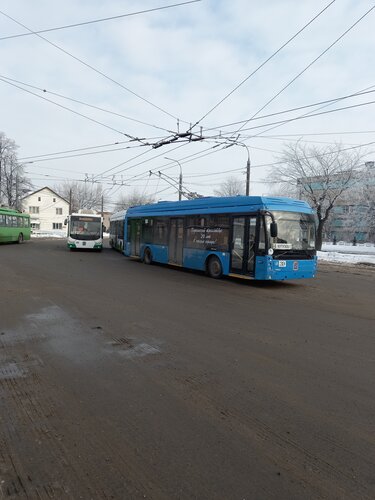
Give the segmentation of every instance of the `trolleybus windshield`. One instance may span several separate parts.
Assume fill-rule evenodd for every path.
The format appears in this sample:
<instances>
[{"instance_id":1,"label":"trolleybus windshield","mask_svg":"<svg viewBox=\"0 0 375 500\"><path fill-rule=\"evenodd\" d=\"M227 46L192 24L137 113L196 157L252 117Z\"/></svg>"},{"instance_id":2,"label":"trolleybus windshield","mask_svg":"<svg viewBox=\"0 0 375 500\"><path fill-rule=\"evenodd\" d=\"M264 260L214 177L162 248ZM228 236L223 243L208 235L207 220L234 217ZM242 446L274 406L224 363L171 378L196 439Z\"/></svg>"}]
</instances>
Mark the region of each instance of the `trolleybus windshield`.
<instances>
[{"instance_id":1,"label":"trolleybus windshield","mask_svg":"<svg viewBox=\"0 0 375 500\"><path fill-rule=\"evenodd\" d=\"M70 227L70 237L79 240L95 240L101 238L101 219L96 217L80 216L71 216Z\"/></svg>"},{"instance_id":2,"label":"trolleybus windshield","mask_svg":"<svg viewBox=\"0 0 375 500\"><path fill-rule=\"evenodd\" d=\"M275 250L315 250L315 223L314 216L311 214L275 211L273 213L278 230L277 238L271 238L271 247ZM268 218L268 229L271 221L272 219Z\"/></svg>"}]
</instances>

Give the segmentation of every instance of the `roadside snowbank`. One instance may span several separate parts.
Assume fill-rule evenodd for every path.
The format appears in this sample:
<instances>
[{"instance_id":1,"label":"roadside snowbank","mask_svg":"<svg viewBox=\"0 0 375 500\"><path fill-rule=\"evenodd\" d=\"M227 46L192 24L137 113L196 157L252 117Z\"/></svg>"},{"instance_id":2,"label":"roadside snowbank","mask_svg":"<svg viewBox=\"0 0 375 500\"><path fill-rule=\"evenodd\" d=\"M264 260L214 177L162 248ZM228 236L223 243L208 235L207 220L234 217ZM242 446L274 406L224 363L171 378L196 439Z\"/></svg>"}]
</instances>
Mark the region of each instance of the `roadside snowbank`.
<instances>
[{"instance_id":1,"label":"roadside snowbank","mask_svg":"<svg viewBox=\"0 0 375 500\"><path fill-rule=\"evenodd\" d=\"M323 243L322 251L317 252L318 259L322 261L352 264L366 264L375 265L375 246L369 243L363 244L358 244L354 246L348 243L340 242L336 246L331 243Z\"/></svg>"}]
</instances>

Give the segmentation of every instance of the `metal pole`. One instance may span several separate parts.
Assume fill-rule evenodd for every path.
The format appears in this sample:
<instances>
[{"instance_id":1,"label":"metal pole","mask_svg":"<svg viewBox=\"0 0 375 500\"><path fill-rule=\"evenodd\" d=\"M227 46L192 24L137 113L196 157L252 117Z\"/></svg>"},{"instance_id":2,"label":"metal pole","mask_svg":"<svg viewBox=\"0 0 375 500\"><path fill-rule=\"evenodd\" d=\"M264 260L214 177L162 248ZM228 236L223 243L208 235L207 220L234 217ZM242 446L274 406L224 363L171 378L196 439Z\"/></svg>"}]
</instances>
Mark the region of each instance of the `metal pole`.
<instances>
[{"instance_id":1,"label":"metal pole","mask_svg":"<svg viewBox=\"0 0 375 500\"><path fill-rule=\"evenodd\" d=\"M183 178L182 171L182 167L179 161L178 160L166 157L164 157L165 159L176 162L179 166L180 171L179 180L179 187L178 191L179 195L179 201L181 201L182 197L182 186Z\"/></svg>"},{"instance_id":2,"label":"metal pole","mask_svg":"<svg viewBox=\"0 0 375 500\"><path fill-rule=\"evenodd\" d=\"M250 192L250 157L248 157L246 169L246 196L249 196Z\"/></svg>"}]
</instances>

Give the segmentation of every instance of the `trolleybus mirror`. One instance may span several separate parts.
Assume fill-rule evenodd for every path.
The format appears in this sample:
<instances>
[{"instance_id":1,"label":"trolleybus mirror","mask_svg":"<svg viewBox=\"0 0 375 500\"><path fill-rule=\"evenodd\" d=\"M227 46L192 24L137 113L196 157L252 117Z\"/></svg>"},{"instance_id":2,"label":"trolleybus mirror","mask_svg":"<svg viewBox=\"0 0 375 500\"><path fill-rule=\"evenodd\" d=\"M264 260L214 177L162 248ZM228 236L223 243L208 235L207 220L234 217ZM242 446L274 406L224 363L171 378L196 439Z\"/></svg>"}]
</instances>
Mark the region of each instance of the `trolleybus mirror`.
<instances>
[{"instance_id":1,"label":"trolleybus mirror","mask_svg":"<svg viewBox=\"0 0 375 500\"><path fill-rule=\"evenodd\" d=\"M270 227L270 233L272 238L276 238L278 234L278 230L277 223L275 222L271 222Z\"/></svg>"}]
</instances>

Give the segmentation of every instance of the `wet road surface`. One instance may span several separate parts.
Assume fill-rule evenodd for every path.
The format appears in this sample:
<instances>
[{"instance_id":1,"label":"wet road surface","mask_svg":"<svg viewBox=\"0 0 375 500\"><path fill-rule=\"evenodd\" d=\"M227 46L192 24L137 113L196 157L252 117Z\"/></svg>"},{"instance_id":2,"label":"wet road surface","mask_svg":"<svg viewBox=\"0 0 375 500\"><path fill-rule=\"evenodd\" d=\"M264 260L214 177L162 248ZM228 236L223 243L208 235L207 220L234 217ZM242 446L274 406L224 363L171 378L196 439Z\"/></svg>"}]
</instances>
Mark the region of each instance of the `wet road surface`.
<instances>
[{"instance_id":1,"label":"wet road surface","mask_svg":"<svg viewBox=\"0 0 375 500\"><path fill-rule=\"evenodd\" d=\"M228 280L213 281L201 274L159 266L146 266L106 248L102 253L68 252L63 241L34 240L23 245L0 245L0 498L13 499L92 499L375 499L375 271L371 269L322 266L316 281L265 284Z\"/></svg>"}]
</instances>

